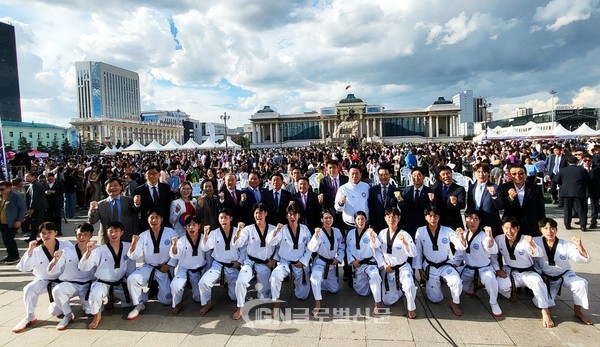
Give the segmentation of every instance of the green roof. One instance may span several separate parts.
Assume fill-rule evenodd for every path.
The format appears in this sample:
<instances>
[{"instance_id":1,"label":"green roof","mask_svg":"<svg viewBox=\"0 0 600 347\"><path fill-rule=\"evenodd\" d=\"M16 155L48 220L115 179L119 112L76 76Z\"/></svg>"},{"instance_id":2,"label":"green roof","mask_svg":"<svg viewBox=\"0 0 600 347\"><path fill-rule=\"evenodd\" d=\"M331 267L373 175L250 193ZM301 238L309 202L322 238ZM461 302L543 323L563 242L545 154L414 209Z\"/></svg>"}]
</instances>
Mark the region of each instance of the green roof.
<instances>
[{"instance_id":1,"label":"green roof","mask_svg":"<svg viewBox=\"0 0 600 347\"><path fill-rule=\"evenodd\" d=\"M28 122L22 122L6 120L2 120L1 122L3 126L25 127L42 128L50 128L66 130L67 128L62 127L55 125L42 123Z\"/></svg>"}]
</instances>

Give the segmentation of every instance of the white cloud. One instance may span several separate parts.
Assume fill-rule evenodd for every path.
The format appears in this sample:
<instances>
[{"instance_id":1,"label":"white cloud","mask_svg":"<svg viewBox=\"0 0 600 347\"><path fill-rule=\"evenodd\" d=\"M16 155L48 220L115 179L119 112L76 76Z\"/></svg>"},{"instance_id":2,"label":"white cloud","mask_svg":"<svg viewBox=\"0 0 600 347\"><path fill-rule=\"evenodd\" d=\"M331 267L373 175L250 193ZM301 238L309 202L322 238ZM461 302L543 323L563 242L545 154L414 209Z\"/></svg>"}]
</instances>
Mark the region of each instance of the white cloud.
<instances>
[{"instance_id":1,"label":"white cloud","mask_svg":"<svg viewBox=\"0 0 600 347\"><path fill-rule=\"evenodd\" d=\"M596 0L552 0L544 7L538 7L533 20L549 23L548 22L552 23L546 25L546 29L550 31L555 31L574 22L586 20L590 18L593 12L598 12L597 6L599 2Z\"/></svg>"}]
</instances>

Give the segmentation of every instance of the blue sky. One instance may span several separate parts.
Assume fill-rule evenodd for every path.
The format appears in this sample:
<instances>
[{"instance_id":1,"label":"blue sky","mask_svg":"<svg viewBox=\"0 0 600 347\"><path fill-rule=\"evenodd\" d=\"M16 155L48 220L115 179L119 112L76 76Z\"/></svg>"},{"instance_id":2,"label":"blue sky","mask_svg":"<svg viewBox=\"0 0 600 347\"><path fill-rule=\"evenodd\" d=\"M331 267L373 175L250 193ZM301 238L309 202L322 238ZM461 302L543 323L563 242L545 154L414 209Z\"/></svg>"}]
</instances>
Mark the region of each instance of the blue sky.
<instances>
[{"instance_id":1,"label":"blue sky","mask_svg":"<svg viewBox=\"0 0 600 347\"><path fill-rule=\"evenodd\" d=\"M267 105L281 113L299 113L332 106L350 91L370 104L380 104L391 110L425 108L441 95L448 99L467 88L491 102L495 119L513 116L517 107L531 107L537 112L550 110L552 103L548 90L556 90L556 104L600 108L600 11L599 0L563 0L541 1L502 0L476 1L457 0L450 2L438 0L407 1L361 0L328 1L233 0L216 2L185 0L107 0L100 2L80 0L54 0L51 6L42 1L0 0L0 21L9 22L16 27L23 116L26 121L49 122L66 126L70 119L77 117L74 62L86 60L101 61L139 72L141 85L142 110L180 109L201 120L214 121L224 112L231 116L230 124L235 127L247 123L251 114Z\"/></svg>"}]
</instances>

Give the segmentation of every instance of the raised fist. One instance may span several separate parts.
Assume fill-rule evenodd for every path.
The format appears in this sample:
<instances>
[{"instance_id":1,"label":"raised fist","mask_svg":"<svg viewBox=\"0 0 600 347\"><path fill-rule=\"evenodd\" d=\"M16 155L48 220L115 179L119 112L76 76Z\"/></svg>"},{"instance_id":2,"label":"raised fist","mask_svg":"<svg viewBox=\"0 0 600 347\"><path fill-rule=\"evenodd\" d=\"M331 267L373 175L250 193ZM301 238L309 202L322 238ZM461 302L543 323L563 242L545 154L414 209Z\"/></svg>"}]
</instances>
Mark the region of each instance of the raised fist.
<instances>
[{"instance_id":1,"label":"raised fist","mask_svg":"<svg viewBox=\"0 0 600 347\"><path fill-rule=\"evenodd\" d=\"M459 228L456 229L456 231L457 235L461 238L464 238L464 231L463 229L459 227Z\"/></svg>"},{"instance_id":2,"label":"raised fist","mask_svg":"<svg viewBox=\"0 0 600 347\"><path fill-rule=\"evenodd\" d=\"M453 205L457 205L458 201L458 198L456 196L450 195L449 198L450 203Z\"/></svg>"},{"instance_id":3,"label":"raised fist","mask_svg":"<svg viewBox=\"0 0 600 347\"><path fill-rule=\"evenodd\" d=\"M91 241L86 244L87 251L90 252L94 249L96 243L92 241Z\"/></svg>"},{"instance_id":4,"label":"raised fist","mask_svg":"<svg viewBox=\"0 0 600 347\"><path fill-rule=\"evenodd\" d=\"M395 198L400 201L402 199L401 192L399 191L395 191L394 194Z\"/></svg>"},{"instance_id":5,"label":"raised fist","mask_svg":"<svg viewBox=\"0 0 600 347\"><path fill-rule=\"evenodd\" d=\"M204 204L204 198L200 198L197 200L197 204L198 208L203 208Z\"/></svg>"},{"instance_id":6,"label":"raised fist","mask_svg":"<svg viewBox=\"0 0 600 347\"><path fill-rule=\"evenodd\" d=\"M429 194L428 192L428 197L430 201L434 201L435 199L435 194L430 192Z\"/></svg>"},{"instance_id":7,"label":"raised fist","mask_svg":"<svg viewBox=\"0 0 600 347\"><path fill-rule=\"evenodd\" d=\"M524 235L523 237L526 242L530 244L534 243L533 242L533 239L531 235Z\"/></svg>"},{"instance_id":8,"label":"raised fist","mask_svg":"<svg viewBox=\"0 0 600 347\"><path fill-rule=\"evenodd\" d=\"M225 198L225 196L223 192L221 192L218 194L219 200L224 200Z\"/></svg>"},{"instance_id":9,"label":"raised fist","mask_svg":"<svg viewBox=\"0 0 600 347\"><path fill-rule=\"evenodd\" d=\"M243 193L241 196L241 200L242 202L246 201L247 197L246 193Z\"/></svg>"},{"instance_id":10,"label":"raised fist","mask_svg":"<svg viewBox=\"0 0 600 347\"><path fill-rule=\"evenodd\" d=\"M490 195L494 196L496 195L496 191L494 186L489 186L487 187L487 191L488 191Z\"/></svg>"},{"instance_id":11,"label":"raised fist","mask_svg":"<svg viewBox=\"0 0 600 347\"><path fill-rule=\"evenodd\" d=\"M209 225L205 225L207 226L204 226L204 234L207 235L211 232L211 227Z\"/></svg>"},{"instance_id":12,"label":"raised fist","mask_svg":"<svg viewBox=\"0 0 600 347\"><path fill-rule=\"evenodd\" d=\"M29 251L32 251L36 246L37 248L37 240L33 240L29 242Z\"/></svg>"},{"instance_id":13,"label":"raised fist","mask_svg":"<svg viewBox=\"0 0 600 347\"><path fill-rule=\"evenodd\" d=\"M322 204L324 200L324 197L322 193L318 195L318 200L319 204Z\"/></svg>"},{"instance_id":14,"label":"raised fist","mask_svg":"<svg viewBox=\"0 0 600 347\"><path fill-rule=\"evenodd\" d=\"M579 247L580 245L581 247L581 238L576 236L573 236L571 239L571 240L575 245Z\"/></svg>"},{"instance_id":15,"label":"raised fist","mask_svg":"<svg viewBox=\"0 0 600 347\"><path fill-rule=\"evenodd\" d=\"M54 252L54 259L58 261L61 257L63 253L62 249Z\"/></svg>"},{"instance_id":16,"label":"raised fist","mask_svg":"<svg viewBox=\"0 0 600 347\"><path fill-rule=\"evenodd\" d=\"M135 244L139 241L139 235L133 235L132 238L132 243Z\"/></svg>"},{"instance_id":17,"label":"raised fist","mask_svg":"<svg viewBox=\"0 0 600 347\"><path fill-rule=\"evenodd\" d=\"M340 201L341 204L345 204L346 200L347 197L345 196L347 195L341 194Z\"/></svg>"},{"instance_id":18,"label":"raised fist","mask_svg":"<svg viewBox=\"0 0 600 347\"><path fill-rule=\"evenodd\" d=\"M178 214L181 209L181 206L178 204L177 203L175 210L176 214L177 212Z\"/></svg>"},{"instance_id":19,"label":"raised fist","mask_svg":"<svg viewBox=\"0 0 600 347\"><path fill-rule=\"evenodd\" d=\"M141 196L139 195L135 195L133 200L135 205L141 205Z\"/></svg>"},{"instance_id":20,"label":"raised fist","mask_svg":"<svg viewBox=\"0 0 600 347\"><path fill-rule=\"evenodd\" d=\"M90 204L90 209L94 210L98 209L98 202L96 201L91 201Z\"/></svg>"},{"instance_id":21,"label":"raised fist","mask_svg":"<svg viewBox=\"0 0 600 347\"><path fill-rule=\"evenodd\" d=\"M177 237L173 237L172 239L171 237L171 244L174 246L176 246L178 242L178 238Z\"/></svg>"},{"instance_id":22,"label":"raised fist","mask_svg":"<svg viewBox=\"0 0 600 347\"><path fill-rule=\"evenodd\" d=\"M492 229L491 227L487 226L486 226L483 228L485 233L486 233L488 237L493 238Z\"/></svg>"},{"instance_id":23,"label":"raised fist","mask_svg":"<svg viewBox=\"0 0 600 347\"><path fill-rule=\"evenodd\" d=\"M315 227L315 235L318 235L321 230L318 226L316 229Z\"/></svg>"},{"instance_id":24,"label":"raised fist","mask_svg":"<svg viewBox=\"0 0 600 347\"><path fill-rule=\"evenodd\" d=\"M242 222L239 222L237 227L238 231L241 231L245 226L246 225Z\"/></svg>"}]
</instances>

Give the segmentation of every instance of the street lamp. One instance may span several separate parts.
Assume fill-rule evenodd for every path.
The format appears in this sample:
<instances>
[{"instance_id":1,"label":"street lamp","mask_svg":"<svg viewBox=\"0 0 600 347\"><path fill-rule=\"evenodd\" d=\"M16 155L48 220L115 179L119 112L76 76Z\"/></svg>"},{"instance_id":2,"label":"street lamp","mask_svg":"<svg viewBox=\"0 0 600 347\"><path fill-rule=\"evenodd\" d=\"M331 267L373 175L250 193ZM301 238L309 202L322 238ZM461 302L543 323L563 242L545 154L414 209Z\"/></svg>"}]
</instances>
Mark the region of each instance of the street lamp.
<instances>
[{"instance_id":1,"label":"street lamp","mask_svg":"<svg viewBox=\"0 0 600 347\"><path fill-rule=\"evenodd\" d=\"M483 127L484 141L487 141L487 122L490 120L488 116L487 109L488 108L489 108L493 105L484 99L483 98L483 102L479 107L483 109Z\"/></svg>"},{"instance_id":2,"label":"street lamp","mask_svg":"<svg viewBox=\"0 0 600 347\"><path fill-rule=\"evenodd\" d=\"M552 90L548 91L552 96L552 118L551 116L552 124L552 129L556 128L555 127L556 116L555 109L555 103L554 98L557 93L556 90Z\"/></svg>"},{"instance_id":3,"label":"street lamp","mask_svg":"<svg viewBox=\"0 0 600 347\"><path fill-rule=\"evenodd\" d=\"M225 129L224 130L225 146L226 150L228 146L227 141L227 120L231 119L229 118L231 117L227 115L225 111L224 114L220 116L221 120L225 121L224 122Z\"/></svg>"}]
</instances>

